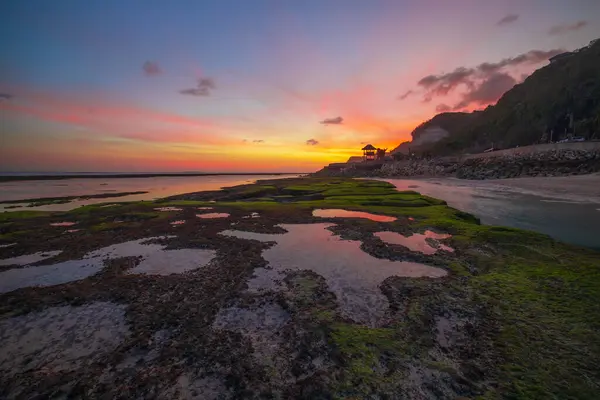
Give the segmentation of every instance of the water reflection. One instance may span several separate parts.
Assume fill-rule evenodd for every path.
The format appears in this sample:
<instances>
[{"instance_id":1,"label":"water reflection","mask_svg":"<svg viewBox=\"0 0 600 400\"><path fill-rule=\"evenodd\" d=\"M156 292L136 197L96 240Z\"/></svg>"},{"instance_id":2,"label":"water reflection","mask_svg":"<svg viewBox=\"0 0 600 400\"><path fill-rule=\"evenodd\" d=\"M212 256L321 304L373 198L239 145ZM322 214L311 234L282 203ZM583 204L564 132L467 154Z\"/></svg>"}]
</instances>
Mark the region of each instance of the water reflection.
<instances>
[{"instance_id":1,"label":"water reflection","mask_svg":"<svg viewBox=\"0 0 600 400\"><path fill-rule=\"evenodd\" d=\"M226 218L230 216L230 214L226 213L205 213L203 214L196 214L196 217L204 219Z\"/></svg>"},{"instance_id":2,"label":"water reflection","mask_svg":"<svg viewBox=\"0 0 600 400\"><path fill-rule=\"evenodd\" d=\"M339 306L343 314L357 322L374 326L382 319L389 306L388 301L379 288L382 281L391 276L418 277L441 277L447 274L446 270L412 262L404 262L375 258L361 250L359 241L343 240L327 229L334 224L321 223L317 224L279 225L288 231L284 234L265 234L241 231L225 231L220 234L245 239L251 239L265 242L274 241L276 245L264 251L263 256L271 269L260 268L255 270L257 276L248 282L248 286L257 291L281 289L280 282L287 270L312 270L326 279L329 289L336 295Z\"/></svg>"},{"instance_id":3,"label":"water reflection","mask_svg":"<svg viewBox=\"0 0 600 400\"><path fill-rule=\"evenodd\" d=\"M313 216L325 218L361 218L368 219L373 221L382 222L391 222L397 219L394 217L383 215L379 215L365 212L345 210L343 209L315 209L312 214Z\"/></svg>"},{"instance_id":4,"label":"water reflection","mask_svg":"<svg viewBox=\"0 0 600 400\"><path fill-rule=\"evenodd\" d=\"M440 240L446 239L452 236L448 234L439 234L428 230L423 234L415 233L407 237L395 232L391 232L387 231L383 232L376 232L374 235L378 237L383 241L390 244L397 244L405 247L412 251L419 252L429 255L435 254L439 250L450 252L455 251L450 247L438 242ZM430 244L433 243L435 247Z\"/></svg>"},{"instance_id":5,"label":"water reflection","mask_svg":"<svg viewBox=\"0 0 600 400\"><path fill-rule=\"evenodd\" d=\"M50 226L57 227L65 227L72 226L76 224L76 222L62 221L64 222L60 222L50 223Z\"/></svg>"},{"instance_id":6,"label":"water reflection","mask_svg":"<svg viewBox=\"0 0 600 400\"><path fill-rule=\"evenodd\" d=\"M182 273L204 267L216 256L216 251L204 249L187 249L165 250L163 245L148 242L158 238L147 238L120 243L89 252L80 259L51 264L12 269L0 272L0 293L9 292L20 288L34 286L51 286L84 279L101 271L105 267L104 260L125 257L140 257L140 263L126 272L130 274L170 275L176 273ZM60 251L53 251L21 256L8 259L0 260L0 265L26 265L59 255ZM163 239L173 236L164 236Z\"/></svg>"},{"instance_id":7,"label":"water reflection","mask_svg":"<svg viewBox=\"0 0 600 400\"><path fill-rule=\"evenodd\" d=\"M18 256L4 259L0 259L0 266L4 266L17 265L22 266L35 263L40 261L54 257L61 253L63 251L58 250L56 251L38 252L36 253ZM12 245L6 245L5 248Z\"/></svg>"}]
</instances>

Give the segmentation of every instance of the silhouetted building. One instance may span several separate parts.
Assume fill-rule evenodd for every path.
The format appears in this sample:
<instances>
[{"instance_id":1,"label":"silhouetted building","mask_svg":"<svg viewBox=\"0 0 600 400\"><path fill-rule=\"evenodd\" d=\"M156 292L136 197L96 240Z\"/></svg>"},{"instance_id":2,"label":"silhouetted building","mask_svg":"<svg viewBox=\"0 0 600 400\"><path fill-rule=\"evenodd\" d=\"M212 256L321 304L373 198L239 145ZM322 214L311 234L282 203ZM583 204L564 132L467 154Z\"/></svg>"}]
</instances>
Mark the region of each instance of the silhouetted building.
<instances>
[{"instance_id":1,"label":"silhouetted building","mask_svg":"<svg viewBox=\"0 0 600 400\"><path fill-rule=\"evenodd\" d=\"M376 159L376 153L377 149L373 146L369 144L362 148L364 161L372 161Z\"/></svg>"}]
</instances>

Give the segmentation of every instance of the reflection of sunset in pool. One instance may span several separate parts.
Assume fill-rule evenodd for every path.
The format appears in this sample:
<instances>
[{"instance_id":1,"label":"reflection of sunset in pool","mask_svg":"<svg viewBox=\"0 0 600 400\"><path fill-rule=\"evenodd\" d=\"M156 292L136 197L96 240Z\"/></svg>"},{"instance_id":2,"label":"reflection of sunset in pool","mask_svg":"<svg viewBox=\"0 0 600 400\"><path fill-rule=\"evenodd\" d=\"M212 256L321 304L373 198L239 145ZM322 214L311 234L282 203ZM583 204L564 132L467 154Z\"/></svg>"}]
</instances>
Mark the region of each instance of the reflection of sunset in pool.
<instances>
[{"instance_id":1,"label":"reflection of sunset in pool","mask_svg":"<svg viewBox=\"0 0 600 400\"><path fill-rule=\"evenodd\" d=\"M447 275L446 270L419 263L376 258L363 251L360 247L361 241L343 240L327 229L334 224L320 223L318 224L285 224L279 225L288 232L283 234L266 234L233 230L223 231L222 235L265 242L277 242L273 247L263 251L262 256L268 263L268 268L257 268L254 272L254 277L247 282L250 291L260 292L264 290L272 290L281 289L281 282L288 270L312 270L326 279L329 290L335 293L339 306L346 316L358 322L374 326L389 306L388 301L379 288L380 284L387 278L391 276L440 278Z\"/></svg>"},{"instance_id":2,"label":"reflection of sunset in pool","mask_svg":"<svg viewBox=\"0 0 600 400\"><path fill-rule=\"evenodd\" d=\"M438 249L444 251L453 252L454 249L436 241L449 238L452 236L448 234L440 234L427 230L424 234L416 233L409 236L404 236L395 232L376 232L375 235L385 242L391 244L403 245L412 251L419 252L429 255L436 253ZM432 239L435 241L436 247L431 246L426 239Z\"/></svg>"},{"instance_id":3,"label":"reflection of sunset in pool","mask_svg":"<svg viewBox=\"0 0 600 400\"><path fill-rule=\"evenodd\" d=\"M197 214L195 215L199 218L206 219L225 218L229 217L230 214L226 213L205 213L203 214Z\"/></svg>"},{"instance_id":4,"label":"reflection of sunset in pool","mask_svg":"<svg viewBox=\"0 0 600 400\"><path fill-rule=\"evenodd\" d=\"M328 218L362 218L371 220L379 222L391 222L397 219L394 217L374 214L365 212L345 210L343 209L314 209L313 212L313 216L317 217Z\"/></svg>"}]
</instances>

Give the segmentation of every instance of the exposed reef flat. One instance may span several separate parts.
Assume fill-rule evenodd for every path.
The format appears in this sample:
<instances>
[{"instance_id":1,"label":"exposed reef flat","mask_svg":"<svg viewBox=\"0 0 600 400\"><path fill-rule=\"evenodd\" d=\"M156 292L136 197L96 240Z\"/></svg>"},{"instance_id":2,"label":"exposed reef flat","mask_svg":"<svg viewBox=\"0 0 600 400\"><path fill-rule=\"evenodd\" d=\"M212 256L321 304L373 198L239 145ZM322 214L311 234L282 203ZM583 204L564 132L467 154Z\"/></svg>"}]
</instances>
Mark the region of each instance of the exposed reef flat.
<instances>
[{"instance_id":1,"label":"exposed reef flat","mask_svg":"<svg viewBox=\"0 0 600 400\"><path fill-rule=\"evenodd\" d=\"M521 230L481 225L473 216L449 207L442 201L410 191L399 192L387 182L338 178L291 178L176 196L162 200L86 206L67 212L14 211L0 214L0 273L13 279L0 296L0 398L67 397L103 398L220 399L304 398L309 399L360 398L454 399L459 398L595 398L600 388L600 303L600 253L560 243L544 235ZM227 218L198 218L203 209Z\"/></svg>"}]
</instances>

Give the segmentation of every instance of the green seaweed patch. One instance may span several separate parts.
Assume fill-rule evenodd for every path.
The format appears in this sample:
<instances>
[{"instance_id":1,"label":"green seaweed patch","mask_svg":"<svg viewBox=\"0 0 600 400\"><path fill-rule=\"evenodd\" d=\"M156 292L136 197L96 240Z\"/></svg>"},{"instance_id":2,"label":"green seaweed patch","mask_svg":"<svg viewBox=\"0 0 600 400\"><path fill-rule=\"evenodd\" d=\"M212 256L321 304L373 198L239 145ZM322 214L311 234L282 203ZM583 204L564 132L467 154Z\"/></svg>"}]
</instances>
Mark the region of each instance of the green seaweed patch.
<instances>
[{"instance_id":1,"label":"green seaweed patch","mask_svg":"<svg viewBox=\"0 0 600 400\"><path fill-rule=\"evenodd\" d=\"M121 223L115 222L102 222L102 223L94 225L90 227L90 231L95 232L100 232L116 230L123 229L129 227L131 227L130 224Z\"/></svg>"},{"instance_id":2,"label":"green seaweed patch","mask_svg":"<svg viewBox=\"0 0 600 400\"><path fill-rule=\"evenodd\" d=\"M387 374L388 370L386 363L394 359L399 359L406 351L405 341L399 337L396 330L389 328L373 328L357 325L341 323L333 323L331 327L330 337L344 366L341 379L338 383L338 392L347 395L362 395L378 393L389 390L386 386L394 385L404 371L395 370L393 374Z\"/></svg>"},{"instance_id":3,"label":"green seaweed patch","mask_svg":"<svg viewBox=\"0 0 600 400\"><path fill-rule=\"evenodd\" d=\"M17 240L24 236L28 235L31 231L23 230L18 230L20 231L16 231L4 233L0 234L0 240L5 241L11 241Z\"/></svg>"},{"instance_id":4,"label":"green seaweed patch","mask_svg":"<svg viewBox=\"0 0 600 400\"><path fill-rule=\"evenodd\" d=\"M192 207L209 206L213 206L214 204L207 201L189 200L168 200L166 201L158 200L153 203L157 207L178 206L183 207L188 206Z\"/></svg>"},{"instance_id":5,"label":"green seaweed patch","mask_svg":"<svg viewBox=\"0 0 600 400\"><path fill-rule=\"evenodd\" d=\"M52 215L52 212L38 211L24 210L22 211L18 211L4 212L0 213L0 222L5 221L10 221L42 217Z\"/></svg>"}]
</instances>

